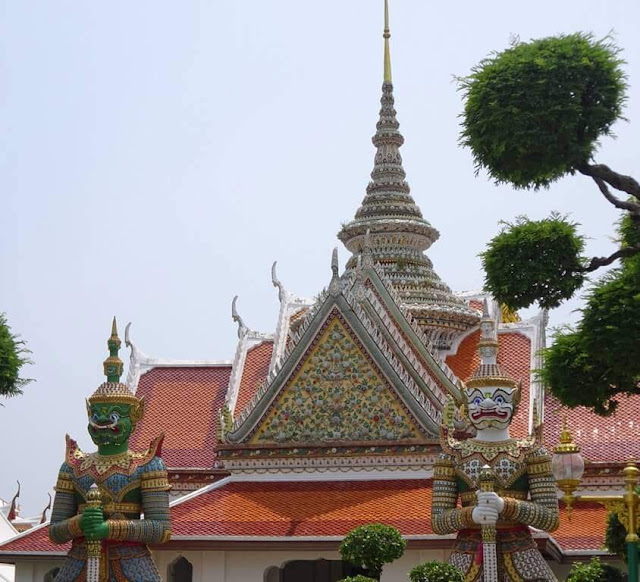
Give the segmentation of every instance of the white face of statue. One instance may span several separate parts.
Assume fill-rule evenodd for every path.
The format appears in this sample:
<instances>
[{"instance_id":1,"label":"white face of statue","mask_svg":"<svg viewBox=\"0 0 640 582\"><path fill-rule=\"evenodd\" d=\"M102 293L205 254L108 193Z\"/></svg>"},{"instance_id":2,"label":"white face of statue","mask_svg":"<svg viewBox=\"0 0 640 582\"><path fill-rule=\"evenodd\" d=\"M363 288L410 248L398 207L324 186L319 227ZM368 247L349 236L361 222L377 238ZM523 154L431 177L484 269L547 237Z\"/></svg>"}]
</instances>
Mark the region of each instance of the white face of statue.
<instances>
[{"instance_id":1,"label":"white face of statue","mask_svg":"<svg viewBox=\"0 0 640 582\"><path fill-rule=\"evenodd\" d=\"M491 428L496 429L506 429L511 422L514 413L515 405L514 399L516 394L516 388L498 387L483 387L472 389L467 391L467 403L469 420L474 427L478 430L482 430Z\"/></svg>"}]
</instances>

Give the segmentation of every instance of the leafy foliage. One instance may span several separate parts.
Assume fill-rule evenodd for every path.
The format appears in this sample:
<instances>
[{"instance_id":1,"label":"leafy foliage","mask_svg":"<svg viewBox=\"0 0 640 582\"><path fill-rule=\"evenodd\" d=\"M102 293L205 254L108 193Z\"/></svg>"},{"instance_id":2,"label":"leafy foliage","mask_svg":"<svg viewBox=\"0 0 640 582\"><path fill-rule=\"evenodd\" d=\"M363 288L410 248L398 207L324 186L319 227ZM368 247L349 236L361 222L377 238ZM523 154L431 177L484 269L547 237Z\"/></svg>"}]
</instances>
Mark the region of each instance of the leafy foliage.
<instances>
[{"instance_id":1,"label":"leafy foliage","mask_svg":"<svg viewBox=\"0 0 640 582\"><path fill-rule=\"evenodd\" d=\"M557 214L552 214L549 218L539 221L533 221L520 216L515 224L503 222L504 230L490 241L486 251L481 255L485 272L485 286L499 302L504 304L511 310L527 307L537 300L542 308L552 308L558 306L562 301L571 297L584 281L584 276L580 269L584 260L581 256L584 246L584 238L576 233L576 224L569 223Z\"/></svg>"},{"instance_id":2,"label":"leafy foliage","mask_svg":"<svg viewBox=\"0 0 640 582\"><path fill-rule=\"evenodd\" d=\"M358 527L350 531L345 537L340 546L340 553L343 559L363 568L376 579L380 577L384 564L393 562L402 556L406 547L406 542L396 528L382 524L376 523Z\"/></svg>"},{"instance_id":3,"label":"leafy foliage","mask_svg":"<svg viewBox=\"0 0 640 582\"><path fill-rule=\"evenodd\" d=\"M12 333L4 314L0 313L0 396L10 397L22 394L22 388L32 380L20 378L20 370L22 366L30 362L28 355L30 352L25 346L24 341L20 340L18 336Z\"/></svg>"},{"instance_id":4,"label":"leafy foliage","mask_svg":"<svg viewBox=\"0 0 640 582\"><path fill-rule=\"evenodd\" d=\"M626 579L623 573L618 569L606 564L602 564L598 557L593 557L588 564L575 564L569 574L566 582L622 582Z\"/></svg>"},{"instance_id":5,"label":"leafy foliage","mask_svg":"<svg viewBox=\"0 0 640 582\"><path fill-rule=\"evenodd\" d=\"M461 143L472 149L477 169L485 168L497 183L507 182L518 188L545 187L567 173L573 173L576 167L589 162L597 146L597 139L602 135L610 135L613 123L620 117L625 98L626 82L620 67L619 49L607 39L595 40L592 35L578 33L556 37L544 38L527 43L517 42L508 49L483 60L468 77L460 79L460 85L466 99L462 125Z\"/></svg>"},{"instance_id":6,"label":"leafy foliage","mask_svg":"<svg viewBox=\"0 0 640 582\"><path fill-rule=\"evenodd\" d=\"M640 185L634 178L619 174L604 165L591 163L599 138L611 134L612 123L621 118L627 84L618 49L608 38L598 40L589 34L578 33L535 40L527 43L515 42L511 47L482 61L460 84L465 97L461 142L472 150L478 172L483 167L496 182L535 190L576 171L592 178L607 201L626 214L619 229L622 235L619 249L608 257L584 258L584 240L574 225L557 215L538 222L520 218L492 240L482 256L486 274L485 288L510 309L524 308L536 302L543 308L554 308L584 285L587 273L620 260L619 268L610 272L588 290L582 321L573 329L568 328L557 331L554 345L547 350L541 378L562 403L571 407L583 405L602 415L613 412L621 394L640 394L640 342L636 341L640 320ZM612 194L611 187L630 196L625 201Z\"/></svg>"},{"instance_id":7,"label":"leafy foliage","mask_svg":"<svg viewBox=\"0 0 640 582\"><path fill-rule=\"evenodd\" d=\"M410 571L409 576L411 582L464 582L464 575L456 568L450 564L434 561L430 561L419 565L415 567Z\"/></svg>"},{"instance_id":8,"label":"leafy foliage","mask_svg":"<svg viewBox=\"0 0 640 582\"><path fill-rule=\"evenodd\" d=\"M355 576L349 576L338 581L339 582L376 582L375 579L359 574Z\"/></svg>"},{"instance_id":9,"label":"leafy foliage","mask_svg":"<svg viewBox=\"0 0 640 582\"><path fill-rule=\"evenodd\" d=\"M593 408L596 413L605 415L613 412L617 404L616 395L640 393L640 342L636 341L640 326L640 255L625 259L621 267L611 271L591 288L587 296L582 320L576 328L559 330L555 335L553 345L545 351L545 364L539 375L559 400L571 407L582 405ZM634 228L628 228L624 219L620 227L623 245L631 243L637 234Z\"/></svg>"},{"instance_id":10,"label":"leafy foliage","mask_svg":"<svg viewBox=\"0 0 640 582\"><path fill-rule=\"evenodd\" d=\"M609 513L607 521L607 527L605 535L605 545L608 551L621 557L626 564L627 560L626 530L615 513ZM636 493L640 493L640 488L636 486ZM640 542L637 542L638 550L640 552Z\"/></svg>"}]
</instances>

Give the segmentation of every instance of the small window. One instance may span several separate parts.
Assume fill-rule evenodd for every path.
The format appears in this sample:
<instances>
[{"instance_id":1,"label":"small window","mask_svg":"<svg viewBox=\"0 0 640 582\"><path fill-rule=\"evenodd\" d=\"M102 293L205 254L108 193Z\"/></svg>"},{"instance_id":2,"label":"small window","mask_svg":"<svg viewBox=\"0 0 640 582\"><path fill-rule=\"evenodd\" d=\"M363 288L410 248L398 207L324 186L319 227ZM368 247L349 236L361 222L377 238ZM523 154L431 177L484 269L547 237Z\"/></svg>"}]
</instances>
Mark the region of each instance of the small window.
<instances>
[{"instance_id":1,"label":"small window","mask_svg":"<svg viewBox=\"0 0 640 582\"><path fill-rule=\"evenodd\" d=\"M193 576L193 566L186 558L180 557L169 565L168 570L168 582L192 582Z\"/></svg>"}]
</instances>

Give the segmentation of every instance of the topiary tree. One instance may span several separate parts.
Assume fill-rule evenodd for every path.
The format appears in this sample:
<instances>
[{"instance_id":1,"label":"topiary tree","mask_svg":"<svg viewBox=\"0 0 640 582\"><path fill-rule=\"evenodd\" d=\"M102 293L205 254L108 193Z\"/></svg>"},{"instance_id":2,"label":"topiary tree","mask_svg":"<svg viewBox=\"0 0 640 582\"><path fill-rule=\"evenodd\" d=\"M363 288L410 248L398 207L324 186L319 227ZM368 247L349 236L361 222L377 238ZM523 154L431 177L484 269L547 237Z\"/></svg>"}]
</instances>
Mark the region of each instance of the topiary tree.
<instances>
[{"instance_id":1,"label":"topiary tree","mask_svg":"<svg viewBox=\"0 0 640 582\"><path fill-rule=\"evenodd\" d=\"M20 378L20 371L23 365L31 362L28 357L29 351L25 346L24 341L20 340L18 336L12 333L4 314L0 313L0 396L10 397L22 394L22 388L32 380Z\"/></svg>"},{"instance_id":2,"label":"topiary tree","mask_svg":"<svg viewBox=\"0 0 640 582\"><path fill-rule=\"evenodd\" d=\"M589 34L579 33L525 42L515 41L511 47L482 61L468 77L459 79L465 101L460 142L472 150L477 172L484 168L496 182L529 189L546 187L563 176L580 173L592 179L606 200L624 213L619 247L610 257L584 257L584 241L576 226L557 214L539 222L521 218L512 224L505 223L503 231L491 241L482 256L486 274L485 286L499 302L514 310L538 302L542 308L554 308L584 285L587 274L617 261L621 266L591 288L580 324L574 329L560 329L546 355L542 376L558 399L568 406L585 405L604 415L616 409L616 395L640 393L640 348L634 340L640 321L640 298L637 294L640 266L640 185L634 178L617 173L606 165L592 163L600 137L611 134L612 125L621 118L627 84L618 49L609 39L597 40ZM615 196L611 189L626 193L627 198Z\"/></svg>"},{"instance_id":3,"label":"topiary tree","mask_svg":"<svg viewBox=\"0 0 640 582\"><path fill-rule=\"evenodd\" d=\"M391 563L402 556L406 547L406 542L396 528L378 523L358 527L352 530L346 535L339 548L342 559L362 568L366 571L369 576L375 580L379 580L381 575L384 564Z\"/></svg>"},{"instance_id":4,"label":"topiary tree","mask_svg":"<svg viewBox=\"0 0 640 582\"><path fill-rule=\"evenodd\" d=\"M415 567L410 571L409 576L411 582L464 582L464 576L457 568L447 563L443 563L435 561L431 561L419 565Z\"/></svg>"},{"instance_id":5,"label":"topiary tree","mask_svg":"<svg viewBox=\"0 0 640 582\"><path fill-rule=\"evenodd\" d=\"M626 578L623 572L612 566L600 562L599 558L593 557L588 564L575 564L570 572L566 582L624 582Z\"/></svg>"}]
</instances>

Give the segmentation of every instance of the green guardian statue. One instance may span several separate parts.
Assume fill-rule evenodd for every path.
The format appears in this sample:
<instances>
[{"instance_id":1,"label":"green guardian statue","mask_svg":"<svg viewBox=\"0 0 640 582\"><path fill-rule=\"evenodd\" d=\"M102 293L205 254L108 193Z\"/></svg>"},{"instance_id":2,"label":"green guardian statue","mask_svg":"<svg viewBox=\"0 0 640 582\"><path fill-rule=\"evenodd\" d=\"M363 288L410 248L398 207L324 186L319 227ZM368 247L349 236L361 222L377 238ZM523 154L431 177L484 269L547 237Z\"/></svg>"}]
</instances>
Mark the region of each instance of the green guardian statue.
<instances>
[{"instance_id":1,"label":"green guardian statue","mask_svg":"<svg viewBox=\"0 0 640 582\"><path fill-rule=\"evenodd\" d=\"M144 401L134 395L126 384L120 382L123 365L117 354L121 345L114 318L111 337L107 340L110 354L103 364L107 379L87 401L88 431L99 451L87 454L81 451L75 441L67 436L66 455L58 476L49 533L50 540L59 544L72 540L72 547L65 562L56 577L56 582L86 581L91 582L145 582L162 581L146 545L163 543L169 540L171 533L169 510L169 485L166 468L160 456L163 434L153 440L148 450L140 453L129 450L129 437L144 413Z\"/></svg>"}]
</instances>

